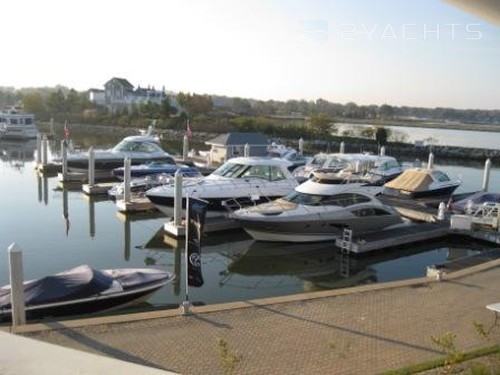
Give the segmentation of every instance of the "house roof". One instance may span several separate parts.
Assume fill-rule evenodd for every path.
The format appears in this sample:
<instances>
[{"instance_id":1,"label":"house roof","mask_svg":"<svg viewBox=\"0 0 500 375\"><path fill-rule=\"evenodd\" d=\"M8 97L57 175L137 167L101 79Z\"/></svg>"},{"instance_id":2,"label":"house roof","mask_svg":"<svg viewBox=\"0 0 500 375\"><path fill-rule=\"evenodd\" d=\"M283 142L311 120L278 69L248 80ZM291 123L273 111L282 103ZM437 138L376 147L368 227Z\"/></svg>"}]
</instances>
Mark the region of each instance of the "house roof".
<instances>
[{"instance_id":1,"label":"house roof","mask_svg":"<svg viewBox=\"0 0 500 375\"><path fill-rule=\"evenodd\" d=\"M222 134L210 140L205 142L208 145L230 146L250 144L249 145L268 145L268 138L261 133L257 132L248 133L232 132L230 133Z\"/></svg>"},{"instance_id":2,"label":"house roof","mask_svg":"<svg viewBox=\"0 0 500 375\"><path fill-rule=\"evenodd\" d=\"M111 82L114 81L119 83L126 88L131 89L135 88L134 87L127 79L114 77L105 84L106 85Z\"/></svg>"}]
</instances>

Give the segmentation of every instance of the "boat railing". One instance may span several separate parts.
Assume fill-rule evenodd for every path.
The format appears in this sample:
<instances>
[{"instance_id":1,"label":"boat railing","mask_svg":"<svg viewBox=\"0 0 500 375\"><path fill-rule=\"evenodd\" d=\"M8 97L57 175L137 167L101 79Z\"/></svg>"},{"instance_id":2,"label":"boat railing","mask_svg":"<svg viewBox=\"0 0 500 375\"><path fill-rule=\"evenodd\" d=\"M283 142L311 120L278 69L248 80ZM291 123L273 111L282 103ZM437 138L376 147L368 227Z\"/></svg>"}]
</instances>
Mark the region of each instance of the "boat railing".
<instances>
[{"instance_id":1,"label":"boat railing","mask_svg":"<svg viewBox=\"0 0 500 375\"><path fill-rule=\"evenodd\" d=\"M471 214L473 223L485 226L488 226L494 229L500 229L499 222L500 224L500 203L486 202L480 205L474 205L468 208Z\"/></svg>"}]
</instances>

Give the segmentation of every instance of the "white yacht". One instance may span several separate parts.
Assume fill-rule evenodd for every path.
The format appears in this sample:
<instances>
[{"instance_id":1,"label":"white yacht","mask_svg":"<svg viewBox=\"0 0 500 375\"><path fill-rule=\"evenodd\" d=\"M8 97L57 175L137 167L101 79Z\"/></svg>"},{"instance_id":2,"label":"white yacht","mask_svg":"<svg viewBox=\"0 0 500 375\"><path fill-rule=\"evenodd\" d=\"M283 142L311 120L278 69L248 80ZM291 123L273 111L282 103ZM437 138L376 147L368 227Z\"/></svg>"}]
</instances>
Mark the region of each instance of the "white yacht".
<instances>
[{"instance_id":1,"label":"white yacht","mask_svg":"<svg viewBox=\"0 0 500 375\"><path fill-rule=\"evenodd\" d=\"M24 112L19 107L10 107L0 111L0 139L31 139L37 137L38 131L35 121L35 115Z\"/></svg>"},{"instance_id":2,"label":"white yacht","mask_svg":"<svg viewBox=\"0 0 500 375\"><path fill-rule=\"evenodd\" d=\"M347 185L329 184L311 179L298 186L290 194L272 202L238 210L231 215L243 228L249 234L256 240L282 242L302 242L331 241L342 235L344 229L352 229L355 234L377 231L405 223L401 216L391 207L382 203L365 187L354 187Z\"/></svg>"},{"instance_id":3,"label":"white yacht","mask_svg":"<svg viewBox=\"0 0 500 375\"><path fill-rule=\"evenodd\" d=\"M113 169L124 166L124 160L127 156L131 161L132 166L152 162L157 162L175 164L174 157L164 151L158 143L158 139L155 135L147 134L143 135L129 136L124 138L115 146L111 149L105 150L94 150L95 170L95 177L113 177ZM68 153L67 160L68 172L87 173L89 165L89 156L88 152L80 152L76 153Z\"/></svg>"},{"instance_id":4,"label":"white yacht","mask_svg":"<svg viewBox=\"0 0 500 375\"><path fill-rule=\"evenodd\" d=\"M334 153L332 154L319 154L315 157L314 162L294 171L294 174L297 179L304 181L310 178L315 178L319 180L327 180L332 184L358 183L363 184L382 185L396 177L402 173L403 169L396 159L390 156L383 156L368 154L355 154Z\"/></svg>"},{"instance_id":5,"label":"white yacht","mask_svg":"<svg viewBox=\"0 0 500 375\"><path fill-rule=\"evenodd\" d=\"M265 202L284 196L294 189L299 184L289 170L290 163L284 160L266 157L239 157L230 159L212 173L201 180L191 181L183 181L182 192L182 207L185 208L185 200L186 196L202 199L208 202L207 216L227 216L231 212L240 208ZM157 208L166 215L172 217L174 213L174 203L175 187L173 183L147 190L146 195Z\"/></svg>"}]
</instances>

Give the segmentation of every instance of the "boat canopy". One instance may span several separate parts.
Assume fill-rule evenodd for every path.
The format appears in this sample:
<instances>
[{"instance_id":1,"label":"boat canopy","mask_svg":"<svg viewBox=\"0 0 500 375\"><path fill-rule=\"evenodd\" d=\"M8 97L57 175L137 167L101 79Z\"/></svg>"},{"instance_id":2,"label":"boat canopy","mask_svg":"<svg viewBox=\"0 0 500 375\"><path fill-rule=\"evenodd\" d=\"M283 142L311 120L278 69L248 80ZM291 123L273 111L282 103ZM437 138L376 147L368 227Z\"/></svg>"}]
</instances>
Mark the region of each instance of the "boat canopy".
<instances>
[{"instance_id":1,"label":"boat canopy","mask_svg":"<svg viewBox=\"0 0 500 375\"><path fill-rule=\"evenodd\" d=\"M386 187L398 190L402 190L412 192L417 192L424 191L428 190L430 184L432 184L433 180L432 176L429 170L419 169L408 169L399 176L384 185Z\"/></svg>"},{"instance_id":2,"label":"boat canopy","mask_svg":"<svg viewBox=\"0 0 500 375\"><path fill-rule=\"evenodd\" d=\"M93 269L87 265L83 265L64 272L34 280L26 282L24 288L26 306L43 304L83 298L98 294L110 288L113 282L113 277L101 271ZM0 309L6 309L10 308L11 300L10 286L0 288Z\"/></svg>"}]
</instances>

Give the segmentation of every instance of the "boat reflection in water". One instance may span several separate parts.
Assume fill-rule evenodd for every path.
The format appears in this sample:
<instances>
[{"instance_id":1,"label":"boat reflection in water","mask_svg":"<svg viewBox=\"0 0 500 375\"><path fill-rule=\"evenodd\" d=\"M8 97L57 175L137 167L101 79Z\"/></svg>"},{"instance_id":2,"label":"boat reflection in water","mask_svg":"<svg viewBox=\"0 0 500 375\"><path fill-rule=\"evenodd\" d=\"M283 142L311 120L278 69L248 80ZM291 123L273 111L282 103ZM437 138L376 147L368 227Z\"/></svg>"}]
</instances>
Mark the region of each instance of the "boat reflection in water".
<instances>
[{"instance_id":1,"label":"boat reflection in water","mask_svg":"<svg viewBox=\"0 0 500 375\"><path fill-rule=\"evenodd\" d=\"M20 139L0 139L0 160L8 164L15 169L22 170L27 162L33 162L35 153L37 146L37 140L35 139L24 140Z\"/></svg>"},{"instance_id":2,"label":"boat reflection in water","mask_svg":"<svg viewBox=\"0 0 500 375\"><path fill-rule=\"evenodd\" d=\"M404 247L395 247L376 254L357 256L344 254L332 244L318 243L301 244L279 243L272 243L255 241L243 255L229 264L228 269L229 274L249 277L259 276L263 278L277 276L289 276L297 278L303 281L303 290L307 292L312 291L342 288L379 282L425 276L427 266L440 262L473 255L483 250L479 244L468 241L450 239L454 245L444 245L442 241L428 241ZM414 262L409 262L410 257L416 258Z\"/></svg>"}]
</instances>

